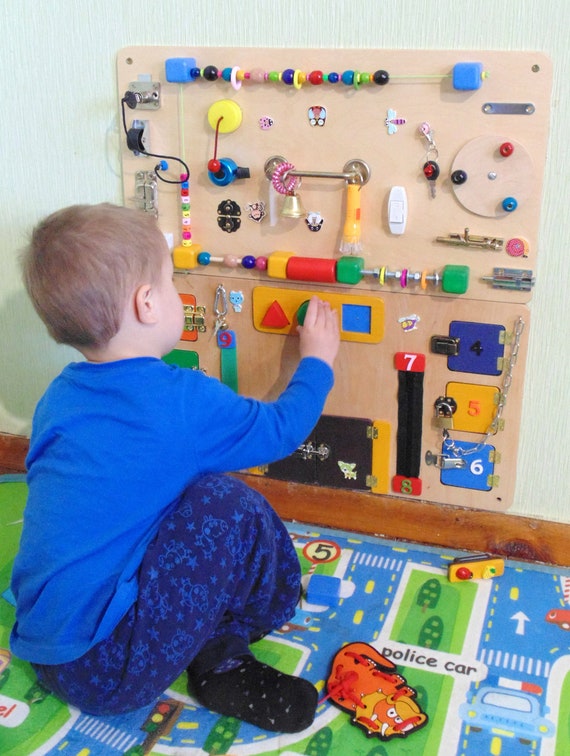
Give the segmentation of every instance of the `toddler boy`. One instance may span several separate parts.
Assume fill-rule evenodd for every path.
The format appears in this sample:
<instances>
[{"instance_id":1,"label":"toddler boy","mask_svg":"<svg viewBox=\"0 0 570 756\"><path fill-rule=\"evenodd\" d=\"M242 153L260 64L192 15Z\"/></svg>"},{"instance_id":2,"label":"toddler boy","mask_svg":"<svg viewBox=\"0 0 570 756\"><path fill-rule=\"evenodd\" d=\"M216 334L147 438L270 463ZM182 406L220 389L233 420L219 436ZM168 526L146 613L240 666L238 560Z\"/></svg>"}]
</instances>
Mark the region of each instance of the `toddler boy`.
<instances>
[{"instance_id":1,"label":"toddler boy","mask_svg":"<svg viewBox=\"0 0 570 756\"><path fill-rule=\"evenodd\" d=\"M155 221L140 212L108 204L68 207L38 224L23 258L24 282L36 309L55 341L76 347L86 360L68 365L46 390L35 411L27 463L29 492L20 547L14 566L12 584L18 607L11 642L13 653L31 662L41 682L64 700L91 714L116 714L150 704L187 668L191 694L205 707L273 731L296 732L312 723L317 701L317 690L306 680L284 674L256 660L248 645L287 621L294 612L300 589L299 565L287 531L264 497L225 473L267 463L291 454L315 426L333 382L332 366L340 343L336 314L323 301L313 297L299 333L300 362L287 387L275 402L263 402L239 396L220 382L199 372L167 365L160 359L177 344L183 327L183 307L173 283L173 267L167 244Z\"/></svg>"}]
</instances>

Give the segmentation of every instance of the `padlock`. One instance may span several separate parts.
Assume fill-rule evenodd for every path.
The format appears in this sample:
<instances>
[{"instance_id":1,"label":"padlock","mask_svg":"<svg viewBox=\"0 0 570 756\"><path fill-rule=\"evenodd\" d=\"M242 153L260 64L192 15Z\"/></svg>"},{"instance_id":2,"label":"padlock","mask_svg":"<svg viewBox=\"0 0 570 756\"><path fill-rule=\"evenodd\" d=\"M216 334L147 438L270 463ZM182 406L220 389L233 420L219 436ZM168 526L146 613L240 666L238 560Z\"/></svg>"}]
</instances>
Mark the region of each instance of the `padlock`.
<instances>
[{"instance_id":1,"label":"padlock","mask_svg":"<svg viewBox=\"0 0 570 756\"><path fill-rule=\"evenodd\" d=\"M435 427L444 430L453 430L453 418L450 414L449 416L445 415L440 415L436 414L434 422Z\"/></svg>"},{"instance_id":2,"label":"padlock","mask_svg":"<svg viewBox=\"0 0 570 756\"><path fill-rule=\"evenodd\" d=\"M453 430L453 415L457 409L457 404L453 397L441 396L434 403L435 416L434 414L434 423L436 427L445 430Z\"/></svg>"}]
</instances>

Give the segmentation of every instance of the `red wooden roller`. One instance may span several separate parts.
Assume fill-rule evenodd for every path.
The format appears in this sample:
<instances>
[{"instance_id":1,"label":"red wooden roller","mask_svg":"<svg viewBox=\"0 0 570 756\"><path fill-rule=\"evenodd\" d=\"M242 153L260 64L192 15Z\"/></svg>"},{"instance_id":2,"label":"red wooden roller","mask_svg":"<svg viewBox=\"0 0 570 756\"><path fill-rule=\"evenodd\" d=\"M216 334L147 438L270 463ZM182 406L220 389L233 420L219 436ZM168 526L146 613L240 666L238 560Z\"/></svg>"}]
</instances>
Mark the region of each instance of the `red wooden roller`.
<instances>
[{"instance_id":1,"label":"red wooden roller","mask_svg":"<svg viewBox=\"0 0 570 756\"><path fill-rule=\"evenodd\" d=\"M336 260L325 258L318 258L296 257L290 257L287 263L286 272L286 278L292 280L329 283L336 283Z\"/></svg>"}]
</instances>

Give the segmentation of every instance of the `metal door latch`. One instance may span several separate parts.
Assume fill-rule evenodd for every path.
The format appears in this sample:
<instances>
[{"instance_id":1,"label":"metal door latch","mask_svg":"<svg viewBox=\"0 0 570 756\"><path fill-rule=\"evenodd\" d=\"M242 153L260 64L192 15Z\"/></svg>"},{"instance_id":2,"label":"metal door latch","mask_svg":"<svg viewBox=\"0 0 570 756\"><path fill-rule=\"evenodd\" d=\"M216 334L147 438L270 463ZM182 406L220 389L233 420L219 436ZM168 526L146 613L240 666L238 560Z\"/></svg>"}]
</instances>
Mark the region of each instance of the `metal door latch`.
<instances>
[{"instance_id":1,"label":"metal door latch","mask_svg":"<svg viewBox=\"0 0 570 756\"><path fill-rule=\"evenodd\" d=\"M427 465L432 465L439 469L445 470L450 469L462 469L466 467L466 462L464 459L455 457L449 457L442 454L435 454L428 450L425 455L425 461Z\"/></svg>"},{"instance_id":2,"label":"metal door latch","mask_svg":"<svg viewBox=\"0 0 570 756\"><path fill-rule=\"evenodd\" d=\"M317 447L316 447L311 440L305 444L301 444L294 453L295 455L300 457L305 460L311 460L315 457L322 461L326 460L329 457L331 450L329 446L322 443Z\"/></svg>"}]
</instances>

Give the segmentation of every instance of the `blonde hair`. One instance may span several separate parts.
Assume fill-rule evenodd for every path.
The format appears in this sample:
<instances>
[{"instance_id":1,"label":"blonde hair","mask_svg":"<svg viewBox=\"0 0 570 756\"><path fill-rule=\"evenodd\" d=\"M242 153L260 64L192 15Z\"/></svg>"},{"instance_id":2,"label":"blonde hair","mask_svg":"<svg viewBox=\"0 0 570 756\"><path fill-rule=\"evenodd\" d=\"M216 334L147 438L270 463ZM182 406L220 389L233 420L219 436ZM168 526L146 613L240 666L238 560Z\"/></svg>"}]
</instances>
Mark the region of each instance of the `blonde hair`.
<instances>
[{"instance_id":1,"label":"blonde hair","mask_svg":"<svg viewBox=\"0 0 570 756\"><path fill-rule=\"evenodd\" d=\"M139 285L146 282L153 283L158 280L163 262L166 242L153 217L138 211L107 203L95 205L76 205L57 211L40 222L33 231L30 243L23 255L22 262L24 283L37 312L55 341L77 347L103 347L118 332L129 298Z\"/></svg>"}]
</instances>

